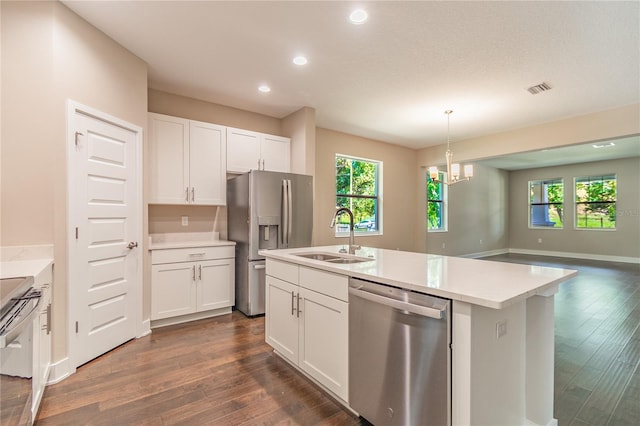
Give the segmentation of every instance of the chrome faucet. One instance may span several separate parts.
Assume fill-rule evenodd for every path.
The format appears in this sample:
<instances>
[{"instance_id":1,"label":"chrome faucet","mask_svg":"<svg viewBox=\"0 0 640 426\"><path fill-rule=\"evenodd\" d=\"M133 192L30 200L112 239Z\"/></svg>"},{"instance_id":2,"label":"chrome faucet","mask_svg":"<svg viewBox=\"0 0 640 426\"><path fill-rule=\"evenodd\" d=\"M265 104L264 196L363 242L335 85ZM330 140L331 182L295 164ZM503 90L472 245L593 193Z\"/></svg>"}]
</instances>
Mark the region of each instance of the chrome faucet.
<instances>
[{"instance_id":1,"label":"chrome faucet","mask_svg":"<svg viewBox=\"0 0 640 426\"><path fill-rule=\"evenodd\" d=\"M355 244L354 231L354 218L353 214L351 210L347 208L340 208L335 211L334 215L330 224L330 228L334 228L337 217L344 213L348 214L350 218L350 233L349 250L349 254L355 254L356 250L360 249L360 246ZM343 247L339 252L346 252Z\"/></svg>"}]
</instances>

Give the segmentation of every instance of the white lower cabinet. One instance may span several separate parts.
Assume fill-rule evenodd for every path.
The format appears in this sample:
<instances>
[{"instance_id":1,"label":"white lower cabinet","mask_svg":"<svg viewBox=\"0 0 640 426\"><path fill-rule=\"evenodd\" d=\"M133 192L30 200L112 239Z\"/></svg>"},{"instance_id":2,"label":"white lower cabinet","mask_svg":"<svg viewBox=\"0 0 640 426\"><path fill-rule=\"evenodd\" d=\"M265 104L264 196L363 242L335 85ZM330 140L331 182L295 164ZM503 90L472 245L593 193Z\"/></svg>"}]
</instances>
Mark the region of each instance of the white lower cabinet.
<instances>
[{"instance_id":1,"label":"white lower cabinet","mask_svg":"<svg viewBox=\"0 0 640 426\"><path fill-rule=\"evenodd\" d=\"M159 320L197 313L204 313L224 308L231 308L234 304L235 295L234 290L234 279L235 275L234 262L234 246L226 247L212 247L185 249L175 249L153 250L152 255L152 283L151 306L151 320Z\"/></svg>"},{"instance_id":2,"label":"white lower cabinet","mask_svg":"<svg viewBox=\"0 0 640 426\"><path fill-rule=\"evenodd\" d=\"M345 296L343 300L308 288L321 289L323 283L341 283L345 289L339 294L347 294L348 277L268 259L267 263L266 292L266 342L284 357L344 401L348 403L348 300Z\"/></svg>"}]
</instances>

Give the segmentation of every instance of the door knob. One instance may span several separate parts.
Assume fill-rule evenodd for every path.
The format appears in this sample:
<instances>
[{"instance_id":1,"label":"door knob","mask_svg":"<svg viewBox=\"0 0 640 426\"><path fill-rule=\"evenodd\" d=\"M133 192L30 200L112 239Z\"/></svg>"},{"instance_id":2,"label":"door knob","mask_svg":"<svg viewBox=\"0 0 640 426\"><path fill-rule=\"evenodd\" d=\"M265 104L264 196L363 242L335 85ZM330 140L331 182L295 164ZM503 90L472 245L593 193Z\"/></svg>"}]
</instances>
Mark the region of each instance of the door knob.
<instances>
[{"instance_id":1,"label":"door knob","mask_svg":"<svg viewBox=\"0 0 640 426\"><path fill-rule=\"evenodd\" d=\"M138 243L136 242L130 242L127 246L127 248L131 250L132 249L138 246Z\"/></svg>"}]
</instances>

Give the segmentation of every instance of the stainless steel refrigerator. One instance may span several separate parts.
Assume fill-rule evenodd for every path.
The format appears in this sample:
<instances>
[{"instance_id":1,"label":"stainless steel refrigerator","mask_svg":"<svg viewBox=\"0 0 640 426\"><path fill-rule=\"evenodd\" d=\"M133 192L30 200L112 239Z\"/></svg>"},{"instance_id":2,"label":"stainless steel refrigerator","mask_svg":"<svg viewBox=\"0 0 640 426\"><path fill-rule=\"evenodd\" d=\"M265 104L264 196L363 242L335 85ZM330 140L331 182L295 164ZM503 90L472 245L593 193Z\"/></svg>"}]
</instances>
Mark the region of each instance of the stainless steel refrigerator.
<instances>
[{"instance_id":1,"label":"stainless steel refrigerator","mask_svg":"<svg viewBox=\"0 0 640 426\"><path fill-rule=\"evenodd\" d=\"M265 258L258 254L258 250L311 246L313 219L313 176L285 173L254 170L228 180L227 188L228 239L236 242L236 274L235 307L249 317L265 313Z\"/></svg>"}]
</instances>

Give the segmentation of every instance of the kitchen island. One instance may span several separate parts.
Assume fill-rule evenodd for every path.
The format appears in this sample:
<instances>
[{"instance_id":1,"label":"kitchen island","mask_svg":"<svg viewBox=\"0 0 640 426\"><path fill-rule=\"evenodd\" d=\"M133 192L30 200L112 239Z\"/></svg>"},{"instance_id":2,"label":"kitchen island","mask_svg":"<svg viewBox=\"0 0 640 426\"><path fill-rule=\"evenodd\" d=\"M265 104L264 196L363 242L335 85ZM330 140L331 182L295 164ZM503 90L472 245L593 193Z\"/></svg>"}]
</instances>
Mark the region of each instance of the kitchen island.
<instances>
[{"instance_id":1,"label":"kitchen island","mask_svg":"<svg viewBox=\"0 0 640 426\"><path fill-rule=\"evenodd\" d=\"M553 417L554 351L554 320L553 297L560 283L574 276L577 271L362 247L353 256L341 254L342 258L353 258L354 264L322 260L323 254L337 254L343 246L333 246L261 251L267 259L267 286L266 341L284 358L349 406L348 359L348 278L356 278L451 300L451 423L455 425L491 424L496 425L557 425ZM318 307L326 307L322 316ZM282 332L287 327L295 332ZM294 330L290 323L297 320ZM278 304L287 306L279 310Z\"/></svg>"}]
</instances>

